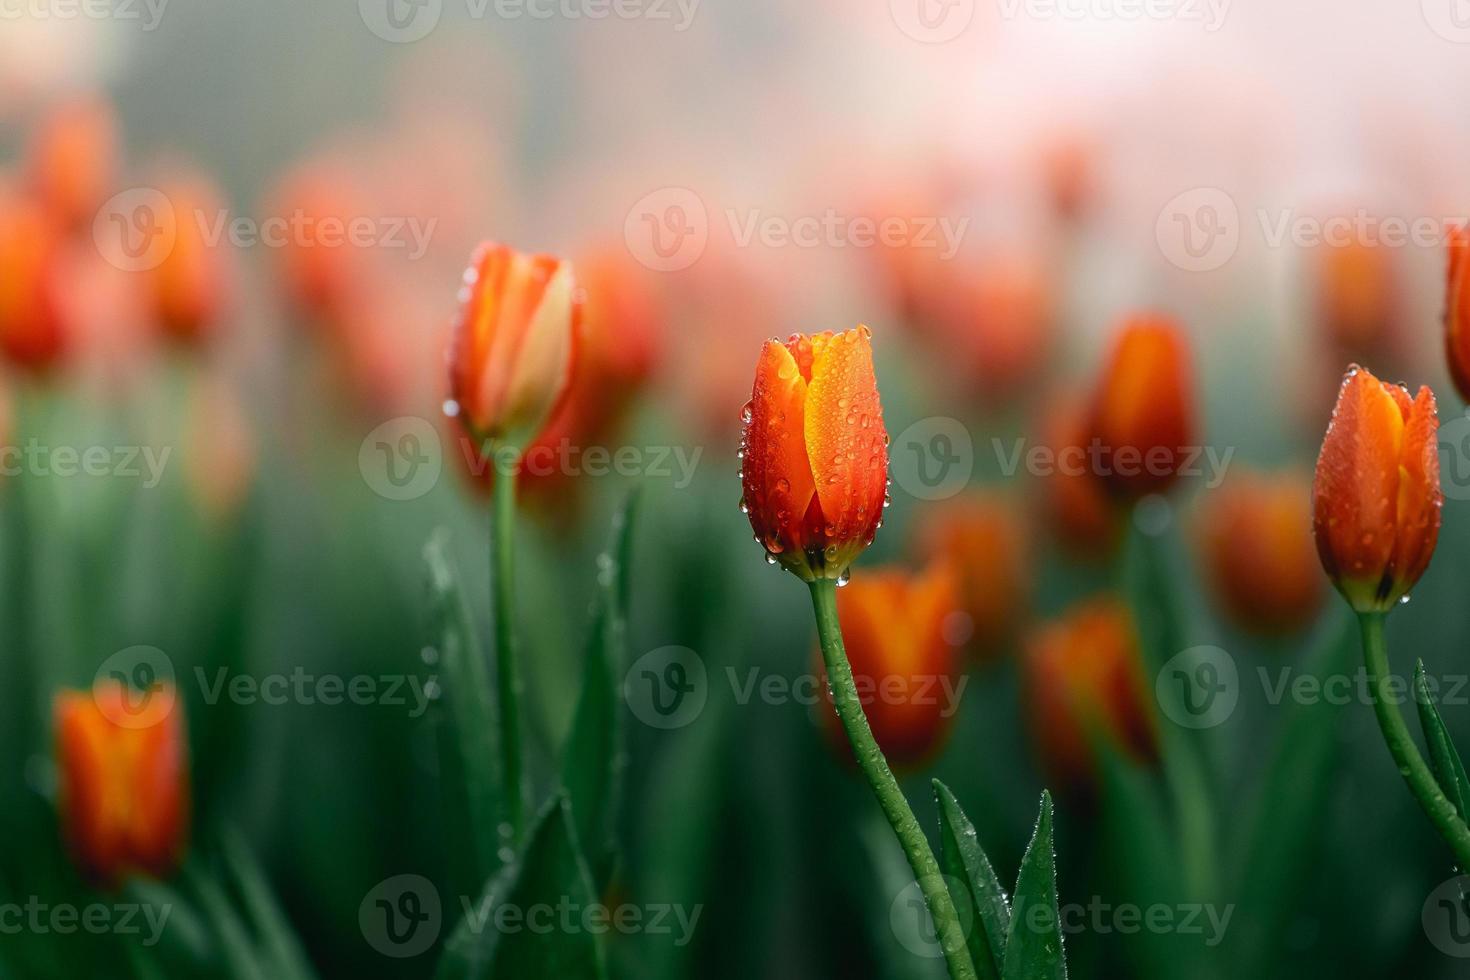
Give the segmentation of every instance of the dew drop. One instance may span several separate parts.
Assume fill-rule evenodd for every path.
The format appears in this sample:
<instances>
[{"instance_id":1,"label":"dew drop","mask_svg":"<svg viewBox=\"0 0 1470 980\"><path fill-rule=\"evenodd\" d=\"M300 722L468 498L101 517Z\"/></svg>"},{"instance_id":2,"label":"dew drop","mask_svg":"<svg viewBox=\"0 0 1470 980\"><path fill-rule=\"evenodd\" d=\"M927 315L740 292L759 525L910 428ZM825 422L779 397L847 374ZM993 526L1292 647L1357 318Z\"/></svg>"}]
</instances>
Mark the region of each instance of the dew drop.
<instances>
[{"instance_id":1,"label":"dew drop","mask_svg":"<svg viewBox=\"0 0 1470 980\"><path fill-rule=\"evenodd\" d=\"M460 406L457 400L451 398L445 400L442 405L442 409L445 416L451 418L456 418L460 413Z\"/></svg>"},{"instance_id":2,"label":"dew drop","mask_svg":"<svg viewBox=\"0 0 1470 980\"><path fill-rule=\"evenodd\" d=\"M839 588L844 587L849 583L851 576L850 568L842 571L836 581L836 586Z\"/></svg>"}]
</instances>

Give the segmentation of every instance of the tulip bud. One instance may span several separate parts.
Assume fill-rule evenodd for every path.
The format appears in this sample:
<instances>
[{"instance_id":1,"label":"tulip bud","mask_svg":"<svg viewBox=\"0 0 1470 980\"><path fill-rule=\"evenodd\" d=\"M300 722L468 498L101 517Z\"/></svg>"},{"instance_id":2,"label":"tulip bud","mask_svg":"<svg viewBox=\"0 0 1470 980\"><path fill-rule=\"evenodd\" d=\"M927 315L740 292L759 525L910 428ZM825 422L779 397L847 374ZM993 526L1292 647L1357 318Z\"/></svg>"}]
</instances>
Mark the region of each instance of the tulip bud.
<instances>
[{"instance_id":1,"label":"tulip bud","mask_svg":"<svg viewBox=\"0 0 1470 980\"><path fill-rule=\"evenodd\" d=\"M60 789L60 808L65 838L80 869L101 884L116 885L132 872L161 877L175 870L181 856L188 826L188 792L182 712L171 687L151 692L169 710L135 715L129 710L135 694L119 682L99 681L92 691L64 691L54 702Z\"/></svg>"},{"instance_id":2,"label":"tulip bud","mask_svg":"<svg viewBox=\"0 0 1470 980\"><path fill-rule=\"evenodd\" d=\"M978 658L990 661L1001 654L1011 638L1030 591L1026 529L1020 513L1009 500L993 494L957 497L925 509L917 535L920 551L931 559L948 561L958 574L965 639Z\"/></svg>"},{"instance_id":3,"label":"tulip bud","mask_svg":"<svg viewBox=\"0 0 1470 980\"><path fill-rule=\"evenodd\" d=\"M887 439L873 365L869 329L861 325L852 330L808 336L794 333L784 344L774 339L765 342L759 359L752 396L742 412L742 506L768 556L807 582L822 578L843 580L852 561L873 540L887 502Z\"/></svg>"},{"instance_id":4,"label":"tulip bud","mask_svg":"<svg viewBox=\"0 0 1470 980\"><path fill-rule=\"evenodd\" d=\"M66 103L55 108L40 123L28 149L27 169L31 188L63 227L73 229L89 225L109 193L115 176L118 140L116 119L111 106L101 99L86 98Z\"/></svg>"},{"instance_id":5,"label":"tulip bud","mask_svg":"<svg viewBox=\"0 0 1470 980\"><path fill-rule=\"evenodd\" d=\"M1269 633L1292 631L1309 623L1320 607L1322 589L1314 554L1310 521L1304 504L1311 492L1305 479L1292 474L1269 477L1246 473L1234 478L1205 497L1201 517L1202 545L1207 571L1224 609L1244 628Z\"/></svg>"},{"instance_id":6,"label":"tulip bud","mask_svg":"<svg viewBox=\"0 0 1470 980\"><path fill-rule=\"evenodd\" d=\"M1443 495L1440 488L1435 395L1424 385L1412 399L1405 387L1383 383L1355 364L1344 378L1318 459L1313 490L1314 535L1322 567L1356 612L1386 611L1407 595L1431 561L1440 526Z\"/></svg>"},{"instance_id":7,"label":"tulip bud","mask_svg":"<svg viewBox=\"0 0 1470 980\"><path fill-rule=\"evenodd\" d=\"M542 430L569 389L577 343L580 299L570 263L549 256L521 254L503 245L482 244L465 275L460 297L461 307L450 350L451 392L460 422L479 444L491 440L522 451Z\"/></svg>"},{"instance_id":8,"label":"tulip bud","mask_svg":"<svg viewBox=\"0 0 1470 980\"><path fill-rule=\"evenodd\" d=\"M1115 599L1101 597L1075 606L1060 620L1043 627L1030 639L1022 669L1029 723L1045 765L1062 784L1082 788L1092 783L1093 757L1090 739L1098 735L1108 740L1112 749L1139 762L1151 762L1157 757L1157 739L1135 628L1128 610Z\"/></svg>"},{"instance_id":9,"label":"tulip bud","mask_svg":"<svg viewBox=\"0 0 1470 980\"><path fill-rule=\"evenodd\" d=\"M1041 424L1041 445L1050 449L1053 464L1040 497L1046 525L1066 549L1085 558L1102 558L1112 553L1120 539L1122 524L1116 502L1110 497L1093 467L1088 451L1090 432L1088 407L1080 400L1069 396L1059 398L1050 406Z\"/></svg>"},{"instance_id":10,"label":"tulip bud","mask_svg":"<svg viewBox=\"0 0 1470 980\"><path fill-rule=\"evenodd\" d=\"M1118 336L1096 391L1092 417L1092 433L1100 448L1100 474L1112 493L1129 500L1165 490L1175 480L1195 438L1193 383L1188 344L1180 327L1171 319L1154 313L1131 317Z\"/></svg>"},{"instance_id":11,"label":"tulip bud","mask_svg":"<svg viewBox=\"0 0 1470 980\"><path fill-rule=\"evenodd\" d=\"M933 757L946 739L957 704L957 679L962 671L954 625L960 607L956 577L951 567L941 560L917 576L897 569L874 569L837 593L837 607L845 646L864 713L882 751L892 765L914 767ZM823 713L830 742L841 753L850 757L850 745L829 697Z\"/></svg>"},{"instance_id":12,"label":"tulip bud","mask_svg":"<svg viewBox=\"0 0 1470 980\"><path fill-rule=\"evenodd\" d=\"M1450 375L1463 401L1470 402L1470 224L1451 228L1448 246L1447 294L1444 314L1446 354Z\"/></svg>"},{"instance_id":13,"label":"tulip bud","mask_svg":"<svg viewBox=\"0 0 1470 980\"><path fill-rule=\"evenodd\" d=\"M61 294L62 232L48 211L32 201L16 198L0 199L0 348L11 362L37 371L53 365L65 346L65 323Z\"/></svg>"},{"instance_id":14,"label":"tulip bud","mask_svg":"<svg viewBox=\"0 0 1470 980\"><path fill-rule=\"evenodd\" d=\"M1335 349L1355 356L1392 354L1400 340L1398 326L1401 318L1393 250L1380 244L1355 239L1333 244L1325 244L1316 250L1317 310L1320 328Z\"/></svg>"},{"instance_id":15,"label":"tulip bud","mask_svg":"<svg viewBox=\"0 0 1470 980\"><path fill-rule=\"evenodd\" d=\"M202 341L221 317L227 292L225 252L208 242L201 221L202 216L223 213L218 194L206 178L180 175L160 187L172 206L162 218L172 223L172 245L157 267L151 270L149 282L154 314L162 331L171 339L188 344Z\"/></svg>"}]
</instances>

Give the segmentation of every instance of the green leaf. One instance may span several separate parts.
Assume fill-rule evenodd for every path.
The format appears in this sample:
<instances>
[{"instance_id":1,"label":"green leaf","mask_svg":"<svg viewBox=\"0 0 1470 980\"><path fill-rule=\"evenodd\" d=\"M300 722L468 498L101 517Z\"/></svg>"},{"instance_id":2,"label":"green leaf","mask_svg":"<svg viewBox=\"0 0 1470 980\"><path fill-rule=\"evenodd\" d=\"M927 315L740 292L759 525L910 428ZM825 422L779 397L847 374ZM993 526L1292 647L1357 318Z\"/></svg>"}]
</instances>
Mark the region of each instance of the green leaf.
<instances>
[{"instance_id":1,"label":"green leaf","mask_svg":"<svg viewBox=\"0 0 1470 980\"><path fill-rule=\"evenodd\" d=\"M623 719L618 692L618 679L622 672L630 589L627 583L637 492L630 493L613 521L614 541L598 558L598 591L591 635L584 663L581 691L562 759L561 779L577 821L576 831L583 844L598 889L610 879L615 853L616 824L621 798L621 775L625 762Z\"/></svg>"},{"instance_id":2,"label":"green leaf","mask_svg":"<svg viewBox=\"0 0 1470 980\"><path fill-rule=\"evenodd\" d=\"M1049 792L1043 792L1034 834L1021 863L1014 896L1010 932L1006 945L1003 974L1004 980L1066 980L1066 969L1057 892L1052 832L1052 801Z\"/></svg>"},{"instance_id":3,"label":"green leaf","mask_svg":"<svg viewBox=\"0 0 1470 980\"><path fill-rule=\"evenodd\" d=\"M502 865L500 827L508 823L507 801L499 759L496 717L487 663L462 594L458 572L449 554L448 533L441 529L433 535L424 550L429 576L432 635L438 647L441 678L440 742L447 821L451 840L463 846L450 852L470 854L470 880L477 885Z\"/></svg>"},{"instance_id":4,"label":"green leaf","mask_svg":"<svg viewBox=\"0 0 1470 980\"><path fill-rule=\"evenodd\" d=\"M256 949L247 927L215 878L194 862L185 867L185 875L198 899L204 915L214 935L230 977L234 980L271 980L271 976Z\"/></svg>"},{"instance_id":5,"label":"green leaf","mask_svg":"<svg viewBox=\"0 0 1470 980\"><path fill-rule=\"evenodd\" d=\"M958 908L962 902L974 912L979 921L968 923L967 941L979 980L993 980L1000 977L1010 925L1011 913L1005 892L979 842L973 825L948 787L936 778L933 783L940 816L941 864L951 889L960 881L969 890L967 895L954 897Z\"/></svg>"},{"instance_id":6,"label":"green leaf","mask_svg":"<svg viewBox=\"0 0 1470 980\"><path fill-rule=\"evenodd\" d=\"M1463 819L1467 813L1467 804L1470 800L1470 784L1465 769L1431 694L1422 659L1416 662L1415 677L1415 692L1420 720L1429 749L1430 761L1438 782Z\"/></svg>"},{"instance_id":7,"label":"green leaf","mask_svg":"<svg viewBox=\"0 0 1470 980\"><path fill-rule=\"evenodd\" d=\"M315 974L297 936L279 906L265 876L238 835L227 832L222 841L222 850L227 868L232 874L248 919L258 937L262 955L269 965L271 975L281 979L312 980Z\"/></svg>"},{"instance_id":8,"label":"green leaf","mask_svg":"<svg viewBox=\"0 0 1470 980\"><path fill-rule=\"evenodd\" d=\"M571 808L565 796L558 794L538 814L522 856L489 880L479 901L466 914L447 943L436 976L441 980L518 980L529 977L555 977L559 980L603 980L607 973L599 934L586 928L561 929L557 912L552 929L529 929L524 918L534 907L571 908L576 915L584 914L595 902L590 875L577 840ZM499 914L511 909L519 916L516 927L500 927Z\"/></svg>"}]
</instances>

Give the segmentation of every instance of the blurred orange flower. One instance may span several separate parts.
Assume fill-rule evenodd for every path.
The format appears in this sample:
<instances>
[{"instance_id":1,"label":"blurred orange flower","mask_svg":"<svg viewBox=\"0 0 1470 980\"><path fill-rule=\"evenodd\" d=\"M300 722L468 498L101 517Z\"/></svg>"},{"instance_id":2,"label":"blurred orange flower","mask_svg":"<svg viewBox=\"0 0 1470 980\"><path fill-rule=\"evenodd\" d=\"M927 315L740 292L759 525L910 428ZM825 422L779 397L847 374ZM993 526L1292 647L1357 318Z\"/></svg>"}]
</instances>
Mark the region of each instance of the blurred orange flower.
<instances>
[{"instance_id":1,"label":"blurred orange flower","mask_svg":"<svg viewBox=\"0 0 1470 980\"><path fill-rule=\"evenodd\" d=\"M117 123L112 107L100 97L82 97L56 106L38 124L27 151L27 169L30 185L39 199L65 228L73 230L89 226L112 189L117 167L118 147Z\"/></svg>"},{"instance_id":2,"label":"blurred orange flower","mask_svg":"<svg viewBox=\"0 0 1470 980\"><path fill-rule=\"evenodd\" d=\"M1446 354L1449 372L1462 399L1470 403L1470 226L1462 225L1451 228L1448 246L1448 264L1444 320Z\"/></svg>"},{"instance_id":3,"label":"blurred orange flower","mask_svg":"<svg viewBox=\"0 0 1470 980\"><path fill-rule=\"evenodd\" d=\"M1094 733L1106 738L1114 750L1137 761L1152 762L1157 756L1155 720L1150 707L1136 631L1128 610L1116 598L1092 598L1072 608L1060 619L1039 629L1029 640L1022 670L1028 721L1043 760L1051 774L1064 785L1079 788L1091 785L1094 761L1090 739Z\"/></svg>"},{"instance_id":4,"label":"blurred orange flower","mask_svg":"<svg viewBox=\"0 0 1470 980\"><path fill-rule=\"evenodd\" d=\"M957 570L961 609L968 618L969 647L983 660L993 659L1003 653L1028 600L1030 589L1027 534L1022 516L1011 500L988 493L957 497L925 509L915 536L921 553L933 560L946 560Z\"/></svg>"},{"instance_id":5,"label":"blurred orange flower","mask_svg":"<svg viewBox=\"0 0 1470 980\"><path fill-rule=\"evenodd\" d=\"M48 211L30 199L13 197L0 200L0 348L11 362L36 371L51 366L62 353L67 341L62 291L63 233Z\"/></svg>"},{"instance_id":6,"label":"blurred orange flower","mask_svg":"<svg viewBox=\"0 0 1470 980\"><path fill-rule=\"evenodd\" d=\"M487 242L478 249L465 276L450 352L450 386L457 420L478 444L490 439L521 451L539 435L568 392L576 353L581 301L570 263L550 256L522 254L502 245Z\"/></svg>"},{"instance_id":7,"label":"blurred orange flower","mask_svg":"<svg viewBox=\"0 0 1470 980\"><path fill-rule=\"evenodd\" d=\"M1381 356L1391 354L1396 345L1399 296L1393 257L1389 248L1368 242L1352 239L1337 244L1324 244L1315 250L1318 319L1325 336L1340 355L1352 357Z\"/></svg>"},{"instance_id":8,"label":"blurred orange flower","mask_svg":"<svg viewBox=\"0 0 1470 980\"><path fill-rule=\"evenodd\" d=\"M203 224L223 212L223 202L212 182L198 174L178 173L159 183L158 188L168 199L172 206L167 218L172 224L172 246L149 277L152 305L159 325L166 336L182 343L199 343L212 331L223 314L227 299L228 281L227 251L221 243L209 244Z\"/></svg>"},{"instance_id":9,"label":"blurred orange flower","mask_svg":"<svg viewBox=\"0 0 1470 980\"><path fill-rule=\"evenodd\" d=\"M1063 393L1053 399L1040 425L1040 445L1048 450L1053 464L1044 479L1041 501L1044 524L1068 550L1081 557L1100 558L1110 554L1120 540L1122 525L1118 508L1094 470L1088 452L1090 437L1089 408L1081 397Z\"/></svg>"},{"instance_id":10,"label":"blurred orange flower","mask_svg":"<svg viewBox=\"0 0 1470 980\"><path fill-rule=\"evenodd\" d=\"M189 797L182 710L172 687L162 686L146 694L148 709L137 713L136 695L119 682L99 681L92 691L65 691L58 695L54 708L60 781L60 809L66 840L81 870L95 881L115 886L132 872L164 877L176 867L182 855L188 828Z\"/></svg>"},{"instance_id":11,"label":"blurred orange flower","mask_svg":"<svg viewBox=\"0 0 1470 980\"><path fill-rule=\"evenodd\" d=\"M862 326L837 334L793 335L784 343L769 339L761 350L752 396L743 411L742 468L743 503L756 536L772 558L807 582L823 578L841 579L856 556L872 542L886 504L888 452L868 327Z\"/></svg>"},{"instance_id":12,"label":"blurred orange flower","mask_svg":"<svg viewBox=\"0 0 1470 980\"><path fill-rule=\"evenodd\" d=\"M1175 479L1195 438L1194 387L1188 342L1176 321L1158 314L1138 314L1126 321L1117 336L1095 393L1091 425L1099 450L1099 474L1111 491L1126 500L1165 490Z\"/></svg>"},{"instance_id":13,"label":"blurred orange flower","mask_svg":"<svg viewBox=\"0 0 1470 980\"><path fill-rule=\"evenodd\" d=\"M971 264L954 260L942 261L937 294L930 300L933 323L929 329L947 367L962 374L966 391L992 404L1013 399L1038 376L1050 352L1054 331L1054 284L1045 263L1038 258L1015 255Z\"/></svg>"},{"instance_id":14,"label":"blurred orange flower","mask_svg":"<svg viewBox=\"0 0 1470 980\"><path fill-rule=\"evenodd\" d=\"M302 316L328 327L336 327L347 308L355 286L364 274L363 248L340 231L350 227L354 218L368 213L356 175L347 162L327 157L307 163L288 173L271 194L272 213L289 218L294 227L280 251L281 275L288 298Z\"/></svg>"},{"instance_id":15,"label":"blurred orange flower","mask_svg":"<svg viewBox=\"0 0 1470 980\"><path fill-rule=\"evenodd\" d=\"M200 377L190 392L186 444L186 474L197 508L213 523L222 524L236 518L247 498L256 472L258 449L255 433L245 408L231 383L216 372Z\"/></svg>"},{"instance_id":16,"label":"blurred orange flower","mask_svg":"<svg viewBox=\"0 0 1470 980\"><path fill-rule=\"evenodd\" d=\"M1310 623L1320 607L1323 588L1314 552L1311 523L1305 503L1311 494L1307 479L1293 472L1270 476L1243 472L1203 498L1200 520L1201 542L1207 572L1222 606L1243 627L1264 632L1288 632Z\"/></svg>"},{"instance_id":17,"label":"blurred orange flower","mask_svg":"<svg viewBox=\"0 0 1470 980\"><path fill-rule=\"evenodd\" d=\"M1357 612L1385 611L1406 595L1424 572L1432 558L1440 526L1443 495L1440 488L1437 437L1438 421L1434 394L1424 385L1413 399L1403 387L1378 381L1370 372L1355 365L1346 373L1319 455L1313 489L1314 532L1319 556L1329 578Z\"/></svg>"},{"instance_id":18,"label":"blurred orange flower","mask_svg":"<svg viewBox=\"0 0 1470 980\"><path fill-rule=\"evenodd\" d=\"M919 575L892 568L872 569L837 593L837 606L845 647L864 712L878 744L891 765L917 767L937 753L947 737L960 693L957 683L962 671L959 647L953 636L953 618L960 610L956 576L947 562L937 561ZM850 758L851 748L832 703L820 652L817 661L827 695L824 726L836 751Z\"/></svg>"}]
</instances>

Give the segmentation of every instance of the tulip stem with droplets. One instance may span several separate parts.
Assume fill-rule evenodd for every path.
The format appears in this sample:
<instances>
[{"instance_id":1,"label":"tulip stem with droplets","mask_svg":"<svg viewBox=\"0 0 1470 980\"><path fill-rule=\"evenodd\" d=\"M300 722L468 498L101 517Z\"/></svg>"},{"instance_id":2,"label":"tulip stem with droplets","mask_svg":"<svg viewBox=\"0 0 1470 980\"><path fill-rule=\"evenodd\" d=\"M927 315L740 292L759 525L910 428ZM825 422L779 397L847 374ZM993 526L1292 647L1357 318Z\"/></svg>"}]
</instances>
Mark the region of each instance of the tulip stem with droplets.
<instances>
[{"instance_id":1,"label":"tulip stem with droplets","mask_svg":"<svg viewBox=\"0 0 1470 980\"><path fill-rule=\"evenodd\" d=\"M931 913L952 980L975 980L977 974L969 957L964 930L933 851L878 745L864 713L843 642L836 604L836 584L833 579L820 578L808 583L812 595L822 653L837 713L858 762L904 851Z\"/></svg>"},{"instance_id":2,"label":"tulip stem with droplets","mask_svg":"<svg viewBox=\"0 0 1470 980\"><path fill-rule=\"evenodd\" d=\"M1394 700L1396 695L1390 690L1389 664L1384 629L1385 612L1363 612L1359 618L1370 697L1388 748L1406 782L1422 808L1453 851L1461 869L1470 868L1470 828L1444 793L1422 756Z\"/></svg>"},{"instance_id":3,"label":"tulip stem with droplets","mask_svg":"<svg viewBox=\"0 0 1470 980\"><path fill-rule=\"evenodd\" d=\"M524 780L520 712L520 678L516 653L513 617L514 595L513 531L515 516L516 467L514 462L502 463L502 456L513 459L517 456L492 442L489 457L494 466L491 542L492 556L491 579L497 676L501 758L507 798L506 807L512 845L519 846L524 824Z\"/></svg>"}]
</instances>

